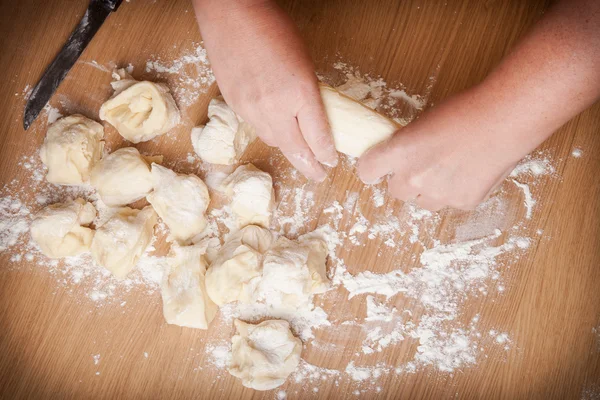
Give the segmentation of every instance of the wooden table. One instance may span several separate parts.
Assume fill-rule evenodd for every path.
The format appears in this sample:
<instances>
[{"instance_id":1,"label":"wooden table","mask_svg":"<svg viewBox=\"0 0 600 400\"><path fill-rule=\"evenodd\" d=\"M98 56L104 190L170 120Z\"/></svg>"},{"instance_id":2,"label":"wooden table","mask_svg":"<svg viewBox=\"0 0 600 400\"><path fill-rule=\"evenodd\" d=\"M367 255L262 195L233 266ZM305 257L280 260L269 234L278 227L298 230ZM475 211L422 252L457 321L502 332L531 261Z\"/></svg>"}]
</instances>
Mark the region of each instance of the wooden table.
<instances>
[{"instance_id":1,"label":"wooden table","mask_svg":"<svg viewBox=\"0 0 600 400\"><path fill-rule=\"evenodd\" d=\"M360 398L598 398L600 391L600 136L600 106L595 106L572 120L542 146L555 161L558 178L546 178L535 188L539 202L527 230L543 230L543 238L505 274L507 293L474 304L482 318L481 331L500 325L509 333L515 345L507 352L493 351L479 358L477 365L448 374L429 369L412 374L382 376L380 390L361 393ZM20 265L9 262L10 254L0 254L0 398L274 398L274 392L259 393L244 388L224 371L200 367L208 365L204 342L221 327L204 332L164 324L158 292L151 296L133 291L126 298L128 307L115 304L97 308L81 298L79 290L57 285L56 278L23 261ZM319 71L327 71L338 58L391 82L402 82L409 93L427 94L429 106L482 80L532 24L542 16L546 1L417 1L291 0L283 4L297 22L311 49ZM86 1L28 0L19 1L0 1L0 68L2 72L0 104L0 181L4 184L26 175L18 163L22 156L35 154L42 141L46 122L40 119L28 134L22 130L23 88L34 85L84 12ZM83 113L96 119L99 105L110 95L110 75L84 62L131 64L143 78L145 61L158 53L167 58L201 40L189 0L130 0L106 22L60 88L55 98L63 101L62 111ZM177 134L183 140L162 139L138 148L163 154L174 161L190 152L189 127L205 121L207 101L218 92L215 85L186 111L186 121ZM291 382L284 387L290 398L349 398L354 388L352 381L342 379L338 387L329 381L320 384L318 394ZM347 189L358 191L363 187L350 172L335 172L329 190L317 189L317 210L326 199L341 198ZM349 361L345 355L308 349L303 357L315 365L343 370ZM279 166L265 161L273 152L257 142L245 157L278 177ZM368 245L352 255L367 268L384 273L395 260L374 264L376 247ZM328 297L327 303L347 306L347 313L364 313L364 296L347 301L341 288L339 296ZM521 195L517 188L506 186L512 206L509 215L523 214ZM382 355L387 361L405 358L403 347L389 348ZM446 212L443 224L467 217L462 213ZM574 146L583 149L583 156L577 159L569 156ZM337 337L338 343L352 345L353 337ZM117 144L118 136L109 131L109 143ZM101 353L99 367L91 358Z\"/></svg>"}]
</instances>

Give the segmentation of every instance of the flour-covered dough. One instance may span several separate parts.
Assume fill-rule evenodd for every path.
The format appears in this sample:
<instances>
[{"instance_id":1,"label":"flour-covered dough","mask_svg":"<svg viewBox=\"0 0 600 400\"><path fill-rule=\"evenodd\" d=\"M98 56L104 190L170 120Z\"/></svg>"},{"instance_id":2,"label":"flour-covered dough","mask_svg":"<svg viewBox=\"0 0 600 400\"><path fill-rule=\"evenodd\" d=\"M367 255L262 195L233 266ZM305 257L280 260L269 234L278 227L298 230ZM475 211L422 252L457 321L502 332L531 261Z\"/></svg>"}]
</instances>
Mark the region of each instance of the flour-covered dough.
<instances>
[{"instance_id":1,"label":"flour-covered dough","mask_svg":"<svg viewBox=\"0 0 600 400\"><path fill-rule=\"evenodd\" d=\"M207 291L210 297L216 304L221 305L236 301L247 303L251 301L255 286L261 275L263 255L271 245L273 241L273 236L270 231L256 225L248 225L229 237L216 256L206 274L206 281Z\"/></svg>"},{"instance_id":2,"label":"flour-covered dough","mask_svg":"<svg viewBox=\"0 0 600 400\"><path fill-rule=\"evenodd\" d=\"M275 196L274 195L272 179L268 173L260 170L251 164L246 164L238 167L233 173L222 182L222 187L227 196L231 199L231 207L236 218L239 227L251 224L259 225L268 228L274 205Z\"/></svg>"},{"instance_id":3,"label":"flour-covered dough","mask_svg":"<svg viewBox=\"0 0 600 400\"><path fill-rule=\"evenodd\" d=\"M235 320L236 334L232 339L232 357L229 372L234 376L240 379L245 387L257 390L270 390L282 385L288 377L298 366L302 349L302 342L292 334L288 321L279 320L267 320L257 325L249 324L239 320Z\"/></svg>"},{"instance_id":4,"label":"flour-covered dough","mask_svg":"<svg viewBox=\"0 0 600 400\"><path fill-rule=\"evenodd\" d=\"M207 223L205 213L210 201L209 193L206 185L201 179L194 175L186 175L178 174L169 169L153 163L151 169L154 191L147 196L147 200L153 207L169 228L173 239L183 244L188 242L195 236L203 231Z\"/></svg>"},{"instance_id":5,"label":"flour-covered dough","mask_svg":"<svg viewBox=\"0 0 600 400\"><path fill-rule=\"evenodd\" d=\"M354 157L359 157L367 150L377 144L391 137L400 127L396 122L378 113L372 109L324 84L320 84L321 95L330 125L336 149L341 152Z\"/></svg>"},{"instance_id":6,"label":"flour-covered dough","mask_svg":"<svg viewBox=\"0 0 600 400\"><path fill-rule=\"evenodd\" d=\"M143 157L136 148L130 147L117 150L104 158L95 166L91 173L90 180L93 187L97 190L100 197L105 204L112 207L126 205L145 197L153 189L153 180L149 165L150 161L160 162L162 157Z\"/></svg>"},{"instance_id":7,"label":"flour-covered dough","mask_svg":"<svg viewBox=\"0 0 600 400\"><path fill-rule=\"evenodd\" d=\"M86 226L90 224L94 219L96 215L96 211L93 205L80 198L64 203L59 203L48 206L35 215L30 228L32 238L40 248L43 254L51 258L57 258L77 255L89 250L94 236L94 231Z\"/></svg>"},{"instance_id":8,"label":"flour-covered dough","mask_svg":"<svg viewBox=\"0 0 600 400\"><path fill-rule=\"evenodd\" d=\"M190 246L173 245L168 260L168 270L162 283L161 290L164 316L167 323L191 328L206 329L218 311L218 306L207 296L205 281L205 275L207 264L205 257L208 241L205 240L197 244Z\"/></svg>"},{"instance_id":9,"label":"flour-covered dough","mask_svg":"<svg viewBox=\"0 0 600 400\"><path fill-rule=\"evenodd\" d=\"M124 279L134 267L152 240L154 228L157 221L157 215L150 205L141 210L132 209L128 207L122 208L97 230L91 245L92 255L96 262L110 271L119 279Z\"/></svg>"},{"instance_id":10,"label":"flour-covered dough","mask_svg":"<svg viewBox=\"0 0 600 400\"><path fill-rule=\"evenodd\" d=\"M88 181L91 169L102 157L104 142L103 143L104 130L102 125L79 114L75 114L60 119L49 126L44 142L40 150L40 157L42 161L48 168L46 178L49 182L57 184L78 185Z\"/></svg>"},{"instance_id":11,"label":"flour-covered dough","mask_svg":"<svg viewBox=\"0 0 600 400\"><path fill-rule=\"evenodd\" d=\"M180 113L174 100L167 86L161 83L155 83L147 81L136 81L123 70L119 70L113 75L117 81L112 83L114 93L112 97L103 104L100 109L100 119L108 121L126 139L134 143L144 142L152 139L169 131L180 122Z\"/></svg>"},{"instance_id":12,"label":"flour-covered dough","mask_svg":"<svg viewBox=\"0 0 600 400\"><path fill-rule=\"evenodd\" d=\"M202 160L214 164L230 165L236 163L247 147L256 137L254 128L244 121L220 98L215 98L210 101L208 109L209 122L203 126L199 126L192 129L191 140L195 151Z\"/></svg>"}]
</instances>

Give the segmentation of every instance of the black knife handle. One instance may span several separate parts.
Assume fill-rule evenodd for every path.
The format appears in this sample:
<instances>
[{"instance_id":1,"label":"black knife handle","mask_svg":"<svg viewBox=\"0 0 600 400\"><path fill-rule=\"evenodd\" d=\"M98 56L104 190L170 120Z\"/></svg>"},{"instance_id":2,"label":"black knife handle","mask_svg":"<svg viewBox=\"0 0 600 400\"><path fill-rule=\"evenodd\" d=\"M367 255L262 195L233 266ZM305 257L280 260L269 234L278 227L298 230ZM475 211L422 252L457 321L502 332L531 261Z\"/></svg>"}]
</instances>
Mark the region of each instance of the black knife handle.
<instances>
[{"instance_id":1,"label":"black knife handle","mask_svg":"<svg viewBox=\"0 0 600 400\"><path fill-rule=\"evenodd\" d=\"M113 12L116 11L122 2L122 0L100 0L101 5L102 4L108 9Z\"/></svg>"}]
</instances>

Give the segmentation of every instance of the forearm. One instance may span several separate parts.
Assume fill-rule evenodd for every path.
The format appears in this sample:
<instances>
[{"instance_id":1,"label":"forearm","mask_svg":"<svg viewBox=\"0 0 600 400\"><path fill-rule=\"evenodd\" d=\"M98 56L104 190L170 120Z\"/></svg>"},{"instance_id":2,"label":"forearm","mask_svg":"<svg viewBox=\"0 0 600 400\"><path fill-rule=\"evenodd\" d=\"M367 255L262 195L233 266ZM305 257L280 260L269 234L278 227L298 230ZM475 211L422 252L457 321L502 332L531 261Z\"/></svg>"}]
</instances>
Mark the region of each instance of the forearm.
<instances>
[{"instance_id":1,"label":"forearm","mask_svg":"<svg viewBox=\"0 0 600 400\"><path fill-rule=\"evenodd\" d=\"M482 98L482 103L497 109L495 117L500 125L510 123L514 128L514 133L518 138L507 138L507 140L518 139L520 145L528 147L527 151L531 151L563 124L595 102L600 96L600 2L592 0L565 0L555 6L534 28L518 46L476 90Z\"/></svg>"}]
</instances>

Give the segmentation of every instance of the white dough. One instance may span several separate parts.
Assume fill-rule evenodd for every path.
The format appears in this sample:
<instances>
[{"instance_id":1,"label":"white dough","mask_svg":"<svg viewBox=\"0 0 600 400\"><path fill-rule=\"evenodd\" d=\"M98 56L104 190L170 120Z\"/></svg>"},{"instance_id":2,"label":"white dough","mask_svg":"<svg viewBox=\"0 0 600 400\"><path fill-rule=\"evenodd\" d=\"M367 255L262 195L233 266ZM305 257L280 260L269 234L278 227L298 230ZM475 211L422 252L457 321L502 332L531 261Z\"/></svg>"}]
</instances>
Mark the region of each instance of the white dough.
<instances>
[{"instance_id":1,"label":"white dough","mask_svg":"<svg viewBox=\"0 0 600 400\"><path fill-rule=\"evenodd\" d=\"M73 185L82 184L88 180L92 167L102 158L104 129L102 125L79 114L75 114L60 119L49 126L44 142L40 150L40 157L42 161L48 168L46 178L50 183Z\"/></svg>"},{"instance_id":2,"label":"white dough","mask_svg":"<svg viewBox=\"0 0 600 400\"><path fill-rule=\"evenodd\" d=\"M231 200L231 207L237 221L239 227L251 224L259 225L268 228L271 216L274 206L274 194L272 180L271 176L267 173L260 170L251 164L247 164L238 167L233 173L222 182L222 187L225 193Z\"/></svg>"},{"instance_id":3,"label":"white dough","mask_svg":"<svg viewBox=\"0 0 600 400\"><path fill-rule=\"evenodd\" d=\"M192 129L191 140L195 151L203 161L215 164L230 165L236 163L247 147L256 137L254 128L244 121L220 98L215 98L210 101L208 109L209 122L204 126L199 126Z\"/></svg>"},{"instance_id":4,"label":"white dough","mask_svg":"<svg viewBox=\"0 0 600 400\"><path fill-rule=\"evenodd\" d=\"M95 166L91 173L90 182L97 191L103 202L110 207L126 205L145 197L153 188L153 179L147 159L141 155L137 149L132 147L128 147L117 150L104 158ZM152 159L157 161L162 160L162 157Z\"/></svg>"},{"instance_id":5,"label":"white dough","mask_svg":"<svg viewBox=\"0 0 600 400\"><path fill-rule=\"evenodd\" d=\"M133 268L152 240L154 228L157 221L157 215L150 205L141 210L132 209L128 207L122 208L103 225L97 229L91 247L92 255L96 262L110 271L119 279L124 279Z\"/></svg>"},{"instance_id":6,"label":"white dough","mask_svg":"<svg viewBox=\"0 0 600 400\"><path fill-rule=\"evenodd\" d=\"M134 143L144 142L152 139L169 131L180 122L180 114L176 104L167 86L163 84L146 81L136 81L123 70L119 70L114 76L117 80L112 84L114 91L113 96L102 105L99 113L100 119L108 121L126 139Z\"/></svg>"},{"instance_id":7,"label":"white dough","mask_svg":"<svg viewBox=\"0 0 600 400\"><path fill-rule=\"evenodd\" d=\"M353 157L359 157L367 150L377 144L390 138L400 127L396 122L378 113L372 109L326 85L320 84L321 94L337 150Z\"/></svg>"},{"instance_id":8,"label":"white dough","mask_svg":"<svg viewBox=\"0 0 600 400\"><path fill-rule=\"evenodd\" d=\"M207 295L205 282L206 260L204 255L207 249L208 239L195 245L182 247L176 244L172 246L168 261L169 269L161 286L161 291L163 303L163 313L167 323L191 328L206 329L218 311L218 307Z\"/></svg>"},{"instance_id":9,"label":"white dough","mask_svg":"<svg viewBox=\"0 0 600 400\"><path fill-rule=\"evenodd\" d=\"M90 224L94 219L96 215L96 211L93 205L79 198L65 203L58 203L46 207L37 214L32 222L30 229L32 238L39 246L43 254L51 258L57 258L77 255L89 250L94 236L94 230L84 226Z\"/></svg>"},{"instance_id":10,"label":"white dough","mask_svg":"<svg viewBox=\"0 0 600 400\"><path fill-rule=\"evenodd\" d=\"M229 372L234 376L241 379L243 386L257 390L270 390L282 385L290 374L296 369L299 363L303 343L291 333L288 321L279 320L267 320L257 325L249 324L239 320L235 320L236 334L232 339L232 357Z\"/></svg>"},{"instance_id":11,"label":"white dough","mask_svg":"<svg viewBox=\"0 0 600 400\"><path fill-rule=\"evenodd\" d=\"M172 238L184 244L203 231L207 223L205 213L208 207L210 200L208 189L202 180L194 175L180 175L169 169L156 164L152 164L151 171L153 182L154 191L147 196L147 200L154 208L170 229Z\"/></svg>"},{"instance_id":12,"label":"white dough","mask_svg":"<svg viewBox=\"0 0 600 400\"><path fill-rule=\"evenodd\" d=\"M254 287L257 283L256 279L260 277L261 273L263 255L272 244L273 236L270 231L254 225L248 225L229 237L227 241L221 248L206 274L206 281L207 291L210 297L216 304L221 305L235 301L250 302Z\"/></svg>"}]
</instances>

